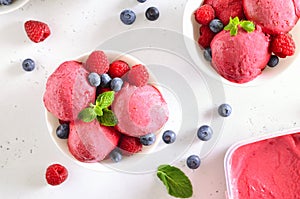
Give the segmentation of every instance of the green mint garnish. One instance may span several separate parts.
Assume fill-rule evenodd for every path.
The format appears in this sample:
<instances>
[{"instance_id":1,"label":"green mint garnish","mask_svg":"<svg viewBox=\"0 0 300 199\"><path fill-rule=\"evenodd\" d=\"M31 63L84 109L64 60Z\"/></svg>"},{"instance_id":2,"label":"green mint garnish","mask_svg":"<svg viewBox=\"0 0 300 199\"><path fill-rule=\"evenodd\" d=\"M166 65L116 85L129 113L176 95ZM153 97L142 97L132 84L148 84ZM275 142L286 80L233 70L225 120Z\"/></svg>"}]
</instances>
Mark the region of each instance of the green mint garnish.
<instances>
[{"instance_id":1,"label":"green mint garnish","mask_svg":"<svg viewBox=\"0 0 300 199\"><path fill-rule=\"evenodd\" d=\"M78 114L78 118L83 121L86 122L90 122L97 118L100 123L105 126L114 126L116 125L118 121L114 113L110 110L108 108L112 103L114 99L114 91L108 91L99 95L96 100L96 105L90 103L90 107L84 109Z\"/></svg>"},{"instance_id":2,"label":"green mint garnish","mask_svg":"<svg viewBox=\"0 0 300 199\"><path fill-rule=\"evenodd\" d=\"M102 116L98 116L97 118L100 123L105 126L115 126L118 122L117 118L113 112L111 110L107 109L103 109L103 114Z\"/></svg>"},{"instance_id":3,"label":"green mint garnish","mask_svg":"<svg viewBox=\"0 0 300 199\"><path fill-rule=\"evenodd\" d=\"M245 20L240 21L238 17L233 18L232 20L231 16L229 22L224 28L224 30L230 31L230 35L233 36L237 35L238 31L238 26L241 26L245 31L249 32L253 32L255 30L255 26L253 22Z\"/></svg>"},{"instance_id":4,"label":"green mint garnish","mask_svg":"<svg viewBox=\"0 0 300 199\"><path fill-rule=\"evenodd\" d=\"M192 196L193 194L193 188L191 182L187 176L178 168L173 166L167 165L162 165L158 167L157 174L158 177L163 183L166 187L169 194L172 196L179 198L188 198Z\"/></svg>"}]
</instances>

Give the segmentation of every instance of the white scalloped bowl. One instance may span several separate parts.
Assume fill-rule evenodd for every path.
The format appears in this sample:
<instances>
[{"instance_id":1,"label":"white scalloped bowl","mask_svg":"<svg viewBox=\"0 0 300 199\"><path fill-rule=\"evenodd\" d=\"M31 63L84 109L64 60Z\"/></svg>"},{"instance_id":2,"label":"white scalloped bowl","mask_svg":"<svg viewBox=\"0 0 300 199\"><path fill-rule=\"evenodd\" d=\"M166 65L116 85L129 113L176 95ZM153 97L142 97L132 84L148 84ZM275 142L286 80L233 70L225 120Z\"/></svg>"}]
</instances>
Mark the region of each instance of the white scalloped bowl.
<instances>
[{"instance_id":1,"label":"white scalloped bowl","mask_svg":"<svg viewBox=\"0 0 300 199\"><path fill-rule=\"evenodd\" d=\"M9 13L14 11L22 7L27 3L30 1L28 0L14 0L12 4L8 5L0 5L0 15L3 14Z\"/></svg>"}]
</instances>

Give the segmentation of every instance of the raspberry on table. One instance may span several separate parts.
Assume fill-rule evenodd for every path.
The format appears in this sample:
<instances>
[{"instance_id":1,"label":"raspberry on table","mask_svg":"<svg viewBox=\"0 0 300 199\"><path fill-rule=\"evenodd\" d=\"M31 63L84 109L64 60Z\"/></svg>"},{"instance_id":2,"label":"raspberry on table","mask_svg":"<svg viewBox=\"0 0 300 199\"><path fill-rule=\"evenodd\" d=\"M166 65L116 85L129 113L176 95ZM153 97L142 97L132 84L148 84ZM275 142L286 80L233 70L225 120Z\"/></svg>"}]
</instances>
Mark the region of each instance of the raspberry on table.
<instances>
[{"instance_id":1,"label":"raspberry on table","mask_svg":"<svg viewBox=\"0 0 300 199\"><path fill-rule=\"evenodd\" d=\"M210 44L215 35L215 33L214 33L210 30L209 26L203 25L202 25L199 30L200 34L198 41L198 44L203 48L211 47L210 46Z\"/></svg>"},{"instance_id":2,"label":"raspberry on table","mask_svg":"<svg viewBox=\"0 0 300 199\"><path fill-rule=\"evenodd\" d=\"M270 47L272 52L276 55L281 58L285 58L287 56L292 56L295 52L295 47L296 49L295 43L293 39L290 34L278 34L280 35L275 35L271 40L271 42Z\"/></svg>"},{"instance_id":3,"label":"raspberry on table","mask_svg":"<svg viewBox=\"0 0 300 199\"><path fill-rule=\"evenodd\" d=\"M127 73L130 69L129 65L124 61L120 60L115 60L117 61L113 61L110 65L108 73L109 74L111 78L119 77L120 78Z\"/></svg>"},{"instance_id":4,"label":"raspberry on table","mask_svg":"<svg viewBox=\"0 0 300 199\"><path fill-rule=\"evenodd\" d=\"M194 16L195 14L195 20L200 24L204 25L208 25L210 22L211 21L215 18L215 13L214 9L211 5L207 4L205 4L201 6L195 11Z\"/></svg>"},{"instance_id":5,"label":"raspberry on table","mask_svg":"<svg viewBox=\"0 0 300 199\"><path fill-rule=\"evenodd\" d=\"M66 180L68 176L68 172L66 168L63 166L59 164L52 164L47 168L45 176L46 178L47 183L54 186L62 183Z\"/></svg>"},{"instance_id":6,"label":"raspberry on table","mask_svg":"<svg viewBox=\"0 0 300 199\"><path fill-rule=\"evenodd\" d=\"M30 20L25 22L24 26L26 33L30 40L36 43L38 43L44 41L51 33L51 32L47 24L42 22L33 20Z\"/></svg>"}]
</instances>

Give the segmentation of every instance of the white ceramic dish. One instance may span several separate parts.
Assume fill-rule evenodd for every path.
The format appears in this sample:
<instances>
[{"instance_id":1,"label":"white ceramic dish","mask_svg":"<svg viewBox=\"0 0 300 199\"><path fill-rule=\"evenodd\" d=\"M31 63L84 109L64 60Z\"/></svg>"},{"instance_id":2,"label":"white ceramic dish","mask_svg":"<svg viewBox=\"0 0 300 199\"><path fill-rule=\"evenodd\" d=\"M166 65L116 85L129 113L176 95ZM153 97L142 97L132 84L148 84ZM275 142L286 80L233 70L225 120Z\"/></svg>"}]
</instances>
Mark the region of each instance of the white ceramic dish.
<instances>
[{"instance_id":1,"label":"white ceramic dish","mask_svg":"<svg viewBox=\"0 0 300 199\"><path fill-rule=\"evenodd\" d=\"M231 146L227 151L225 155L224 161L224 165L226 181L227 192L226 194L228 199L235 199L234 193L238 192L237 191L237 188L235 187L234 182L235 182L231 172L232 169L231 166L232 157L236 150L243 146L265 140L282 136L287 135L288 135L300 132L300 129L289 129L291 130L281 131L275 132L268 135L265 135L260 137L252 138L247 140L241 141ZM257 166L259 170L259 165L257 165Z\"/></svg>"},{"instance_id":2,"label":"white ceramic dish","mask_svg":"<svg viewBox=\"0 0 300 199\"><path fill-rule=\"evenodd\" d=\"M0 15L3 14L9 13L18 9L25 5L25 4L29 2L29 0L14 0L12 4L8 5L0 5Z\"/></svg>"},{"instance_id":3,"label":"white ceramic dish","mask_svg":"<svg viewBox=\"0 0 300 199\"><path fill-rule=\"evenodd\" d=\"M170 164L184 156L187 151L196 151L199 155L204 144L196 136L197 128L202 124L217 123L212 121L215 116L213 112L213 101L211 98L210 92L203 77L193 68L187 68L183 65L185 72L178 73L162 66L156 66L147 67L151 76L150 83L154 85L160 90L166 101L170 112L168 121L162 129L157 133L157 141L153 146L145 147L142 152L135 154L129 157L125 157L118 163L114 163L109 159L105 160L100 163L86 163L80 162L73 157L70 153L67 146L67 140L59 139L56 135L56 129L59 124L57 119L50 113L46 110L46 120L50 135L57 147L66 155L80 165L86 168L98 171L110 171L115 170L128 173L145 173L155 171L160 164ZM131 66L142 62L132 56L109 51L105 51L110 61L118 59L124 60ZM175 143L168 145L163 142L161 138L161 134L168 129L174 130L177 134L177 138ZM212 141L205 144L206 152L213 147L217 139L212 139ZM75 60L86 61L88 53ZM213 136L216 138L222 133L218 128ZM192 81L186 81L184 75L189 75ZM219 117L218 125L222 125L223 117Z\"/></svg>"},{"instance_id":4,"label":"white ceramic dish","mask_svg":"<svg viewBox=\"0 0 300 199\"><path fill-rule=\"evenodd\" d=\"M267 66L258 77L251 81L243 84L234 83L227 80L217 73L210 64L210 63L206 61L203 57L203 50L199 47L197 42L199 35L199 29L200 25L195 21L194 17L194 13L197 8L203 3L203 0L188 0L184 11L183 20L183 33L185 37L185 41L187 49L189 52L191 57L196 65L203 71L208 75L228 85L237 86L255 86L260 85L269 81L277 77L285 71L296 59L299 55L300 41L300 37L298 33L300 32L300 22L298 22L291 32L291 33L296 44L296 51L295 55L280 60L279 64L275 67L271 68Z\"/></svg>"}]
</instances>

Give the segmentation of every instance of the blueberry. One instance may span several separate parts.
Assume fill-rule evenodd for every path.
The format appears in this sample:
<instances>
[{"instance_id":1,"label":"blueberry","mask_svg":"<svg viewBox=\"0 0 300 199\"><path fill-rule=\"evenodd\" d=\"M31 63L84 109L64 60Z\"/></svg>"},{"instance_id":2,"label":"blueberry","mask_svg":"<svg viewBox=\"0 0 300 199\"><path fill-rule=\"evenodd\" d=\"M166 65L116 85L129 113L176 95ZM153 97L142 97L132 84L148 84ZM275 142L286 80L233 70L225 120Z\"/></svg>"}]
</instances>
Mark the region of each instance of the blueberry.
<instances>
[{"instance_id":1,"label":"blueberry","mask_svg":"<svg viewBox=\"0 0 300 199\"><path fill-rule=\"evenodd\" d=\"M136 0L140 3L143 3L147 1L148 0Z\"/></svg>"},{"instance_id":2,"label":"blueberry","mask_svg":"<svg viewBox=\"0 0 300 199\"><path fill-rule=\"evenodd\" d=\"M150 7L146 10L145 14L146 18L151 21L154 21L158 19L159 17L159 10L155 7Z\"/></svg>"},{"instance_id":3,"label":"blueberry","mask_svg":"<svg viewBox=\"0 0 300 199\"><path fill-rule=\"evenodd\" d=\"M221 31L224 27L223 22L222 24L221 20L217 19L213 19L209 24L209 27L212 32L217 33Z\"/></svg>"},{"instance_id":4,"label":"blueberry","mask_svg":"<svg viewBox=\"0 0 300 199\"><path fill-rule=\"evenodd\" d=\"M65 124L61 124L57 127L56 132L57 137L61 138L62 139L67 139L69 135L69 124L67 123L63 123Z\"/></svg>"},{"instance_id":5,"label":"blueberry","mask_svg":"<svg viewBox=\"0 0 300 199\"><path fill-rule=\"evenodd\" d=\"M116 163L122 160L122 153L119 148L116 148L112 151L111 151L109 155L112 161L116 162Z\"/></svg>"},{"instance_id":6,"label":"blueberry","mask_svg":"<svg viewBox=\"0 0 300 199\"><path fill-rule=\"evenodd\" d=\"M116 92L120 91L122 87L123 83L123 80L121 78L115 77L117 78L113 78L110 84L111 89Z\"/></svg>"},{"instance_id":7,"label":"blueberry","mask_svg":"<svg viewBox=\"0 0 300 199\"><path fill-rule=\"evenodd\" d=\"M10 5L12 2L12 0L0 0L0 5Z\"/></svg>"},{"instance_id":8,"label":"blueberry","mask_svg":"<svg viewBox=\"0 0 300 199\"><path fill-rule=\"evenodd\" d=\"M278 56L274 55L271 55L271 56L267 64L269 67L274 67L279 63L279 59Z\"/></svg>"},{"instance_id":9,"label":"blueberry","mask_svg":"<svg viewBox=\"0 0 300 199\"><path fill-rule=\"evenodd\" d=\"M228 104L221 104L218 108L218 112L220 116L225 117L227 117L231 114L232 110L231 106Z\"/></svg>"},{"instance_id":10,"label":"blueberry","mask_svg":"<svg viewBox=\"0 0 300 199\"><path fill-rule=\"evenodd\" d=\"M34 70L35 66L35 63L32 59L28 58L29 59L25 59L22 63L22 66L24 70L28 72Z\"/></svg>"},{"instance_id":11,"label":"blueberry","mask_svg":"<svg viewBox=\"0 0 300 199\"><path fill-rule=\"evenodd\" d=\"M105 73L101 75L101 82L100 86L104 88L110 87L110 83L112 79L111 78L108 74Z\"/></svg>"},{"instance_id":12,"label":"blueberry","mask_svg":"<svg viewBox=\"0 0 300 199\"><path fill-rule=\"evenodd\" d=\"M91 86L97 87L99 86L101 82L101 78L100 75L96 74L98 73L93 72L88 75L88 80Z\"/></svg>"},{"instance_id":13,"label":"blueberry","mask_svg":"<svg viewBox=\"0 0 300 199\"><path fill-rule=\"evenodd\" d=\"M201 162L201 158L200 160L199 156L195 155L192 155L188 157L186 161L187 166L191 169L196 169L200 166Z\"/></svg>"},{"instance_id":14,"label":"blueberry","mask_svg":"<svg viewBox=\"0 0 300 199\"><path fill-rule=\"evenodd\" d=\"M210 62L212 59L212 52L210 47L208 47L204 49L204 53L203 54L205 59Z\"/></svg>"},{"instance_id":15,"label":"blueberry","mask_svg":"<svg viewBox=\"0 0 300 199\"><path fill-rule=\"evenodd\" d=\"M127 25L129 25L133 24L136 18L136 14L131 10L125 9L127 10L123 10L120 15L120 18L123 23Z\"/></svg>"},{"instance_id":16,"label":"blueberry","mask_svg":"<svg viewBox=\"0 0 300 199\"><path fill-rule=\"evenodd\" d=\"M164 132L162 136L163 141L167 144L171 144L171 143L175 142L176 138L176 133L175 135L174 131L170 130L168 130Z\"/></svg>"},{"instance_id":17,"label":"blueberry","mask_svg":"<svg viewBox=\"0 0 300 199\"><path fill-rule=\"evenodd\" d=\"M202 126L198 129L197 134L198 138L203 141L209 141L207 140L211 139L213 132L211 128L211 127L208 126L208 125L204 125Z\"/></svg>"},{"instance_id":18,"label":"blueberry","mask_svg":"<svg viewBox=\"0 0 300 199\"><path fill-rule=\"evenodd\" d=\"M147 146L151 145L155 142L156 138L156 135L154 133L151 133L147 134L143 136L140 137L140 141L142 145Z\"/></svg>"}]
</instances>

